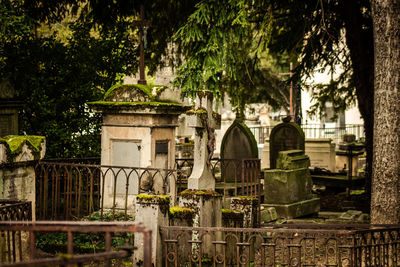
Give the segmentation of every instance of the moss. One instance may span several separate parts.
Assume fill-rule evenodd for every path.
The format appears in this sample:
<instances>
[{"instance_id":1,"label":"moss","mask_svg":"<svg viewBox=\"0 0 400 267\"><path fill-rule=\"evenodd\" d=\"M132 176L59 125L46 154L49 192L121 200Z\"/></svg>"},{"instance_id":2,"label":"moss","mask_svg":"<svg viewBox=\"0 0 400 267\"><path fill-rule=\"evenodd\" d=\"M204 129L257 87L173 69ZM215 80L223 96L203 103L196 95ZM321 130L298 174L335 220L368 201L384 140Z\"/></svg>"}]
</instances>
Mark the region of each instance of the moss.
<instances>
[{"instance_id":1,"label":"moss","mask_svg":"<svg viewBox=\"0 0 400 267\"><path fill-rule=\"evenodd\" d=\"M150 85L132 84L118 84L113 86L106 92L104 96L104 100L106 100L113 92L130 89L131 88L135 88L140 90L148 96L149 98L153 100L157 96L163 91L166 89L166 86L158 85ZM152 95L153 88L156 88L156 95Z\"/></svg>"},{"instance_id":2,"label":"moss","mask_svg":"<svg viewBox=\"0 0 400 267\"><path fill-rule=\"evenodd\" d=\"M140 194L138 195L137 196L137 200L141 202L154 203L156 203L162 205L169 205L170 201L170 196L166 195L152 195L144 194Z\"/></svg>"},{"instance_id":3,"label":"moss","mask_svg":"<svg viewBox=\"0 0 400 267\"><path fill-rule=\"evenodd\" d=\"M230 209L223 209L221 210L222 214L222 218L225 220L230 219L239 220L243 219L243 212Z\"/></svg>"},{"instance_id":4,"label":"moss","mask_svg":"<svg viewBox=\"0 0 400 267\"><path fill-rule=\"evenodd\" d=\"M88 102L89 105L106 106L139 106L143 107L147 106L151 107L164 106L173 106L182 107L183 105L179 103L173 102L122 102L104 101L97 101L93 102Z\"/></svg>"},{"instance_id":5,"label":"moss","mask_svg":"<svg viewBox=\"0 0 400 267\"><path fill-rule=\"evenodd\" d=\"M179 194L182 196L198 196L215 197L221 197L222 195L212 190L202 190L186 189Z\"/></svg>"},{"instance_id":6,"label":"moss","mask_svg":"<svg viewBox=\"0 0 400 267\"><path fill-rule=\"evenodd\" d=\"M184 220L192 220L192 219L195 214L195 210L193 209L176 206L172 207L170 207L169 212L169 216L170 214L171 218L176 218Z\"/></svg>"},{"instance_id":7,"label":"moss","mask_svg":"<svg viewBox=\"0 0 400 267\"><path fill-rule=\"evenodd\" d=\"M187 111L186 114L189 115L194 115L207 114L207 110L201 107L196 110L194 110L192 109Z\"/></svg>"},{"instance_id":8,"label":"moss","mask_svg":"<svg viewBox=\"0 0 400 267\"><path fill-rule=\"evenodd\" d=\"M232 199L232 203L236 204L249 205L256 205L258 203L258 199L254 197L246 196L238 196Z\"/></svg>"},{"instance_id":9,"label":"moss","mask_svg":"<svg viewBox=\"0 0 400 267\"><path fill-rule=\"evenodd\" d=\"M28 136L24 136L10 135L2 138L0 136L0 143L1 143L5 144L7 149L8 161L12 162L13 158L15 157L22 152L22 148L24 144L26 144L32 152L35 159L39 159L40 155L40 152L42 148L42 143L44 142L45 138L46 137L40 136L34 136L32 135Z\"/></svg>"}]
</instances>

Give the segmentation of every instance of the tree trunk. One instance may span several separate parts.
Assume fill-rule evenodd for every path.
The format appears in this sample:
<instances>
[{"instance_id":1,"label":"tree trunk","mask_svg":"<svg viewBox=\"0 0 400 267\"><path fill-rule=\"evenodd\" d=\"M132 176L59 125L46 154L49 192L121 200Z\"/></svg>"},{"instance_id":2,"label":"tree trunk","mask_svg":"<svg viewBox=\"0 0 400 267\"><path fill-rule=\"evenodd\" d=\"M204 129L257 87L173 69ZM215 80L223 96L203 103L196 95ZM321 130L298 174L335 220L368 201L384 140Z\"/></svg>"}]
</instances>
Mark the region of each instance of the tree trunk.
<instances>
[{"instance_id":1,"label":"tree trunk","mask_svg":"<svg viewBox=\"0 0 400 267\"><path fill-rule=\"evenodd\" d=\"M371 0L374 31L374 64L375 68L374 83L375 90L374 105L374 132L373 155L372 194L371 203L371 223L378 224L393 224L400 223L400 14L400 1L396 0Z\"/></svg>"},{"instance_id":2,"label":"tree trunk","mask_svg":"<svg viewBox=\"0 0 400 267\"><path fill-rule=\"evenodd\" d=\"M372 165L373 153L373 133L374 111L373 107L374 95L374 49L373 44L372 21L369 17L362 14L363 10L363 6L357 1L345 1L338 1L343 11L346 33L346 43L349 48L353 71L352 77L356 91L359 110L364 121L364 126L366 141L366 150L367 154L366 163L367 163L365 175L366 179L366 192L370 196L371 188ZM370 7L366 6L367 10ZM369 3L365 3L367 6Z\"/></svg>"}]
</instances>

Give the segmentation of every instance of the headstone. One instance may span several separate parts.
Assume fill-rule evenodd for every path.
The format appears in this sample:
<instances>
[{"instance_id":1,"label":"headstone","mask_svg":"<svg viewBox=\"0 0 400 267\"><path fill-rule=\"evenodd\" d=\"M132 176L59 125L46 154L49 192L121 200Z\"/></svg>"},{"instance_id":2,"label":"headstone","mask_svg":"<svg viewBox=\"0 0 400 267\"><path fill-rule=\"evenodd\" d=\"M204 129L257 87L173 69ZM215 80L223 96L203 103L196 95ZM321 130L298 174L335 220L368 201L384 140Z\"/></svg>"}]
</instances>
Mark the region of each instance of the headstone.
<instances>
[{"instance_id":1,"label":"headstone","mask_svg":"<svg viewBox=\"0 0 400 267\"><path fill-rule=\"evenodd\" d=\"M215 149L215 129L220 128L220 116L212 111L213 99L213 94L209 91L200 91L197 92L195 109L187 112L188 116L188 126L195 128L194 153L194 161L193 170L188 180L188 189L199 190L215 190L215 180L212 174L211 165L211 159Z\"/></svg>"},{"instance_id":2,"label":"headstone","mask_svg":"<svg viewBox=\"0 0 400 267\"><path fill-rule=\"evenodd\" d=\"M276 166L276 162L278 155L280 151L291 150L305 150L305 136L303 131L300 126L295 123L291 122L287 122L283 121L285 122L279 124L272 129L270 136L270 168L275 170Z\"/></svg>"},{"instance_id":3,"label":"headstone","mask_svg":"<svg viewBox=\"0 0 400 267\"><path fill-rule=\"evenodd\" d=\"M264 170L264 202L263 207L266 209L270 207L274 207L279 217L287 218L287 219L299 217L319 212L320 204L319 199L312 196L312 182L309 169L310 163L308 156L306 156L302 150L289 150L287 151L280 151L276 163L278 169L272 169Z\"/></svg>"},{"instance_id":4,"label":"headstone","mask_svg":"<svg viewBox=\"0 0 400 267\"><path fill-rule=\"evenodd\" d=\"M228 129L225 134L222 141L220 154L221 158L222 170L222 177L224 177L224 182L233 182L237 181L241 174L241 164L235 164L235 162L229 162L230 159L237 160L247 159L254 158L258 158L258 150L257 143L253 135L248 127L241 121L237 119L232 124Z\"/></svg>"}]
</instances>

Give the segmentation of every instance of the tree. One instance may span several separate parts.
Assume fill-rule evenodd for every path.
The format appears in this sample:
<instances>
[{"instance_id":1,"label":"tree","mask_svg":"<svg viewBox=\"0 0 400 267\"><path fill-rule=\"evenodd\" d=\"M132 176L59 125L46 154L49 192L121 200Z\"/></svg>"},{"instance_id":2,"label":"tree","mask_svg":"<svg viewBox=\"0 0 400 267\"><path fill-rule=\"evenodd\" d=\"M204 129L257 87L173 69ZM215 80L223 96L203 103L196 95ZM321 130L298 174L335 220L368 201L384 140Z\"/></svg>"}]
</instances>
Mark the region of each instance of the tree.
<instances>
[{"instance_id":1,"label":"tree","mask_svg":"<svg viewBox=\"0 0 400 267\"><path fill-rule=\"evenodd\" d=\"M371 223L380 224L396 224L400 223L400 116L400 15L400 2L395 0L391 1L387 0L372 0L372 4L374 32L375 58L375 73L374 77L375 95L374 109L375 114L374 131L374 151L372 185L371 214Z\"/></svg>"},{"instance_id":2,"label":"tree","mask_svg":"<svg viewBox=\"0 0 400 267\"><path fill-rule=\"evenodd\" d=\"M279 62L284 58L297 62L293 79L295 83L301 83L318 69L322 71L337 71L336 66L341 66L343 71L336 80L327 85L314 87L314 97L318 100L319 108L323 109L326 102L333 102L335 110L340 110L357 99L360 112L364 120L366 137L367 163L366 176L369 181L372 166L373 114L373 41L371 11L369 0L346 1L334 0L295 1L289 0L252 1L240 0L225 2L209 0L197 4L197 11L190 16L187 24L176 34L181 46L188 48L186 55L187 62L179 71L178 84L186 91L192 91L196 88L211 88L217 91L224 91L223 82L234 91L233 83L245 78L243 66L249 65L240 55L242 38L254 40L247 48L246 52L254 61L253 66L257 68L260 55L267 54ZM251 91L251 83L246 82L247 90ZM203 75L211 70L215 72L210 75ZM213 11L217 20L212 18ZM234 42L231 47L228 42ZM192 55L189 51L196 51Z\"/></svg>"},{"instance_id":3,"label":"tree","mask_svg":"<svg viewBox=\"0 0 400 267\"><path fill-rule=\"evenodd\" d=\"M65 0L24 1L0 0L0 77L9 81L18 92L24 103L20 118L20 133L45 135L47 139L47 157L79 157L98 156L100 152L100 116L92 113L85 103L101 99L105 91L116 83L121 82L123 76L135 73L138 65L138 38L137 29L131 23L137 16L141 4L145 5L147 18L152 24L153 31L148 31L147 37L149 46L146 51L146 62L150 72L154 72L167 54L167 45L174 31L180 26L179 22L183 19L178 13L191 12L191 1L102 1Z\"/></svg>"}]
</instances>

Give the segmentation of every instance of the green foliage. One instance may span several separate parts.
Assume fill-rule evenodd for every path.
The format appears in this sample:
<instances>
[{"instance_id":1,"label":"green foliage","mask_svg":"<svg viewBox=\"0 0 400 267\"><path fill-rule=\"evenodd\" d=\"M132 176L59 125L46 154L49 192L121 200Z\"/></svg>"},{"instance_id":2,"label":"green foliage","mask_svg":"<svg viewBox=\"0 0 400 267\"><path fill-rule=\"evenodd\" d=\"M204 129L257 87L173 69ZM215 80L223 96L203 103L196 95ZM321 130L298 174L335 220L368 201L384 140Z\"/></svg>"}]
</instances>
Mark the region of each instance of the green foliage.
<instances>
[{"instance_id":1,"label":"green foliage","mask_svg":"<svg viewBox=\"0 0 400 267\"><path fill-rule=\"evenodd\" d=\"M145 6L146 19L150 20L152 27L147 33L146 64L150 72L154 72L164 56L168 59L167 45L172 35L184 18L175 12L190 13L194 5L189 1L148 1L144 2L120 1L85 1L81 0L17 1L5 0L0 2L0 77L10 82L17 92L24 105L20 115L20 134L26 133L46 136L47 144L46 157L91 157L100 155L100 129L101 117L93 112L85 103L101 99L106 89L121 82L123 77L137 72L139 51L138 46L139 37L138 28L131 23L137 18L142 2Z\"/></svg>"},{"instance_id":2,"label":"green foliage","mask_svg":"<svg viewBox=\"0 0 400 267\"><path fill-rule=\"evenodd\" d=\"M75 254L84 253L93 253L105 250L105 233L91 233L87 234L85 233L75 233L73 241L74 251ZM68 238L66 232L62 232L58 233L40 233L36 234L36 247L47 253L55 254L67 252L67 242ZM132 217L123 213L117 213L105 212L101 218L100 212L96 212L91 215L84 218L83 221L133 221ZM125 244L127 240L133 240L133 234L129 233L115 233L112 237L112 247L116 248Z\"/></svg>"},{"instance_id":3,"label":"green foliage","mask_svg":"<svg viewBox=\"0 0 400 267\"><path fill-rule=\"evenodd\" d=\"M282 84L275 72L266 63L265 51L270 40L272 20L268 11L264 12L265 19L260 23L254 23L253 19L255 15L251 1L242 0L228 1L220 1L211 0L202 1L196 5L196 10L188 19L187 23L176 33L175 37L185 57L185 63L177 69L177 77L174 81L175 85L182 88L183 95L193 97L197 90L210 90L218 97L222 97L225 92L229 95L232 103L242 113L245 103L265 101L274 107L280 107L285 101L286 91L278 89Z\"/></svg>"}]
</instances>

